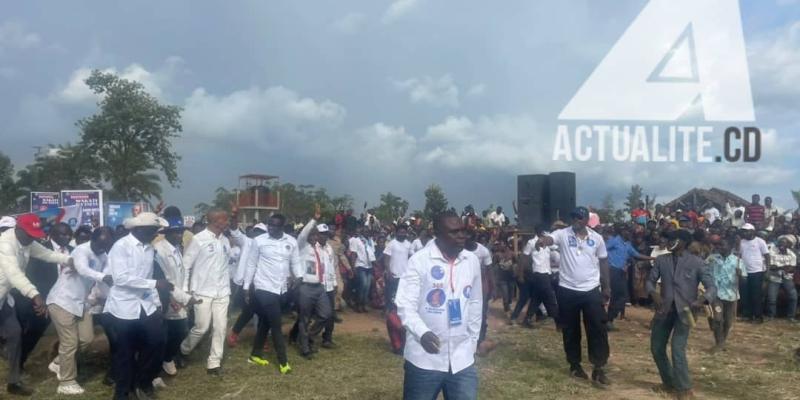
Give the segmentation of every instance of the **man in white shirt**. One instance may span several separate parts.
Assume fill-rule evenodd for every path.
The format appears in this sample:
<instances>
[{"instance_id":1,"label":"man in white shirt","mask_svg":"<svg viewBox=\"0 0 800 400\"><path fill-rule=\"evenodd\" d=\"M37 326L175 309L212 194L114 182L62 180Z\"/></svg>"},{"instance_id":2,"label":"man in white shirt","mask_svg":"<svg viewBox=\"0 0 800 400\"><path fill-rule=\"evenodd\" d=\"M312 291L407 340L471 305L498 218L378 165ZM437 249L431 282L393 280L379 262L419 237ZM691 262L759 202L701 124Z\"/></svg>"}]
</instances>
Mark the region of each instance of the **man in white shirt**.
<instances>
[{"instance_id":1,"label":"man in white shirt","mask_svg":"<svg viewBox=\"0 0 800 400\"><path fill-rule=\"evenodd\" d=\"M266 225L262 223L258 223L244 236L236 230L231 230L232 239L238 240L242 249L235 275L231 277L236 289L236 293L234 296L234 306L238 304L242 309L227 338L227 345L232 348L238 345L239 336L241 332L252 319L255 314L252 303L245 302L244 295L245 290L242 286L244 283L244 278L247 268L248 256L255 238L266 233L267 229ZM263 321L258 320L258 330L263 332L265 328Z\"/></svg>"},{"instance_id":2,"label":"man in white shirt","mask_svg":"<svg viewBox=\"0 0 800 400\"><path fill-rule=\"evenodd\" d=\"M525 273L527 291L530 298L530 303L527 310L524 325L532 326L532 319L539 304L544 304L547 313L558 326L558 308L552 283L551 264L554 248L548 247L536 247L539 236L548 234L540 226L537 230L537 235L528 241L523 250L523 257L519 258ZM512 323L516 320L525 302L521 297L511 317Z\"/></svg>"},{"instance_id":3,"label":"man in white shirt","mask_svg":"<svg viewBox=\"0 0 800 400\"><path fill-rule=\"evenodd\" d=\"M427 229L422 229L419 234L419 236L412 241L411 245L411 249L412 255L417 252L421 250L430 242L431 238L429 233Z\"/></svg>"},{"instance_id":4,"label":"man in white shirt","mask_svg":"<svg viewBox=\"0 0 800 400\"><path fill-rule=\"evenodd\" d=\"M482 307L482 320L478 343L480 355L484 355L493 348L495 344L490 342L483 344L486 338L488 327L488 310L491 294L491 289L494 285L490 268L493 262L492 255L488 248L477 242L477 233L473 230L468 230L468 236L465 242L465 249L473 253L478 259L482 274L482 292L483 296Z\"/></svg>"},{"instance_id":5,"label":"man in white shirt","mask_svg":"<svg viewBox=\"0 0 800 400\"><path fill-rule=\"evenodd\" d=\"M442 390L448 399L468 400L477 398L478 380L474 359L481 326L483 297L480 265L477 257L471 252L464 249L467 234L459 215L447 211L435 219L434 226L436 238L433 243L412 256L399 283L396 299L399 316L408 333L408 339L404 350L405 370L403 390L403 399L435 399Z\"/></svg>"},{"instance_id":6,"label":"man in white shirt","mask_svg":"<svg viewBox=\"0 0 800 400\"><path fill-rule=\"evenodd\" d=\"M742 295L743 305L743 316L752 322L759 323L763 322L764 301L763 286L766 267L769 263L769 251L766 242L762 239L756 236L755 228L752 224L746 223L741 227L742 237L739 246L739 253L747 273L746 292Z\"/></svg>"},{"instance_id":7,"label":"man in white shirt","mask_svg":"<svg viewBox=\"0 0 800 400\"><path fill-rule=\"evenodd\" d=\"M407 228L401 224L395 231L395 236L386 246L383 252L383 260L385 268L387 272L386 299L387 308L393 303L400 277L404 274L408 261L412 254L411 244L407 239Z\"/></svg>"},{"instance_id":8,"label":"man in white shirt","mask_svg":"<svg viewBox=\"0 0 800 400\"><path fill-rule=\"evenodd\" d=\"M316 224L321 215L318 207L314 216L299 234L297 239L300 262L300 267L296 274L302 281L298 289L298 343L301 354L304 358L311 359L314 348L312 350L313 340L333 318L333 308L329 297L326 292L326 283L330 276L329 272L335 268L333 250L327 243L327 234L329 230L326 224ZM323 343L324 347L333 348L332 340L328 338ZM312 316L316 317L316 321L312 326L311 321Z\"/></svg>"},{"instance_id":9,"label":"man in white shirt","mask_svg":"<svg viewBox=\"0 0 800 400\"><path fill-rule=\"evenodd\" d=\"M76 395L85 393L83 389L75 380L77 376L76 353L85 351L91 343L94 337L93 321L87 301L89 293L96 282L103 282L111 287L113 282L111 276L105 273L107 261L107 253L113 244L113 231L105 227L94 229L90 242L81 244L72 251L76 273L60 267L58 278L47 298L48 311L59 338L58 356L50 365L50 370L55 372L59 381L58 394Z\"/></svg>"},{"instance_id":10,"label":"man in white shirt","mask_svg":"<svg viewBox=\"0 0 800 400\"><path fill-rule=\"evenodd\" d=\"M771 320L776 317L777 305L777 300L780 287L784 289L788 301L787 312L787 317L790 322L796 322L796 315L798 296L794 281L794 275L796 271L797 263L797 257L793 249L797 243L794 235L782 235L777 240L777 245L770 246L770 253L769 257L770 261L767 277L768 281L767 300L768 318Z\"/></svg>"},{"instance_id":11,"label":"man in white shirt","mask_svg":"<svg viewBox=\"0 0 800 400\"><path fill-rule=\"evenodd\" d=\"M495 211L493 211L489 214L489 218L493 224L493 225L497 227L501 227L505 226L506 222L506 216L504 215L502 207L497 207Z\"/></svg>"},{"instance_id":12,"label":"man in white shirt","mask_svg":"<svg viewBox=\"0 0 800 400\"><path fill-rule=\"evenodd\" d=\"M183 265L189 278L183 285L183 291L201 301L194 305L194 325L186 338L181 344L181 356L188 356L194 349L212 326L210 351L207 361L207 374L220 376L224 347L225 335L227 328L227 317L230 298L230 282L229 259L231 255L231 248L228 238L223 234L230 224L228 213L221 210L212 210L207 215L208 224L205 230L195 235L190 242L183 257Z\"/></svg>"},{"instance_id":13,"label":"man in white shirt","mask_svg":"<svg viewBox=\"0 0 800 400\"><path fill-rule=\"evenodd\" d=\"M284 233L285 217L280 214L274 214L268 218L267 226L268 234L256 237L251 245L243 285L245 289L245 301L254 303L254 310L272 333L273 343L279 363L279 370L282 375L291 372L291 367L288 362L285 340L281 329L281 295L287 291L288 285L288 279L294 274L296 278L302 269L299 254L297 241L292 237ZM263 347L266 337L266 332L255 337L249 361L254 364L264 366L270 364L263 357ZM252 283L255 291L249 290Z\"/></svg>"},{"instance_id":14,"label":"man in white shirt","mask_svg":"<svg viewBox=\"0 0 800 400\"><path fill-rule=\"evenodd\" d=\"M386 246L383 253L383 260L385 267L387 279L385 291L385 299L387 319L387 326L393 351L397 354L403 349L405 340L404 333L401 326L397 325L395 298L399 282L407 267L408 261L412 253L411 243L407 239L407 227L404 225L399 225L395 231L395 236Z\"/></svg>"},{"instance_id":15,"label":"man in white shirt","mask_svg":"<svg viewBox=\"0 0 800 400\"><path fill-rule=\"evenodd\" d=\"M116 338L112 347L113 379L115 383L114 399L128 399L130 394L143 398L151 398L154 394L152 383L160 371L164 344L163 317L158 290L170 291L175 287L166 280L153 280L155 252L151 244L160 229L167 226L167 222L153 213L143 212L135 217L126 219L124 223L125 227L130 233L116 241L108 254L108 264L114 285L110 288L104 310L109 316Z\"/></svg>"},{"instance_id":16,"label":"man in white shirt","mask_svg":"<svg viewBox=\"0 0 800 400\"><path fill-rule=\"evenodd\" d=\"M559 311L559 323L562 327L564 346L571 376L582 379L588 379L588 375L583 371L581 364L581 313L586 326L589 358L594 367L592 377L594 383L603 386L611 384L603 371L609 357L608 335L606 322L608 317L604 307L610 298L610 284L608 258L604 240L601 235L586 226L590 212L584 207L578 207L570 213L573 221L572 226L554 231L549 235L541 236L534 246L541 247L557 245L560 256L559 285L557 292Z\"/></svg>"},{"instance_id":17,"label":"man in white shirt","mask_svg":"<svg viewBox=\"0 0 800 400\"><path fill-rule=\"evenodd\" d=\"M164 276L175 287L167 299L162 299L165 305L164 316L167 334L162 368L168 375L173 376L177 374L177 367L183 367L183 361L179 356L180 345L189 333L187 308L203 301L197 300L183 290L188 279L188 274L183 263L183 247L182 240L185 229L182 217L174 216L166 219L169 225L160 232L165 236L163 240L156 242L154 246L156 261Z\"/></svg>"},{"instance_id":18,"label":"man in white shirt","mask_svg":"<svg viewBox=\"0 0 800 400\"><path fill-rule=\"evenodd\" d=\"M354 263L357 281L356 300L356 312L367 313L366 305L369 298L369 294L372 282L373 266L372 264L375 260L375 252L374 243L368 235L364 235L364 228L358 228L357 236L350 236L348 249L350 253L354 255Z\"/></svg>"},{"instance_id":19,"label":"man in white shirt","mask_svg":"<svg viewBox=\"0 0 800 400\"><path fill-rule=\"evenodd\" d=\"M8 293L13 286L24 296L31 299L34 310L37 315L46 316L47 312L45 302L36 287L29 281L24 272L30 258L36 258L47 262L72 266L72 260L67 254L63 254L49 250L35 240L44 238L45 234L42 229L39 217L34 214L25 214L17 217L15 226L4 231L0 236L0 334L6 338L6 359L8 364L7 393L14 395L30 396L33 392L22 384L21 375L22 339L22 331L13 306L7 299Z\"/></svg>"}]
</instances>

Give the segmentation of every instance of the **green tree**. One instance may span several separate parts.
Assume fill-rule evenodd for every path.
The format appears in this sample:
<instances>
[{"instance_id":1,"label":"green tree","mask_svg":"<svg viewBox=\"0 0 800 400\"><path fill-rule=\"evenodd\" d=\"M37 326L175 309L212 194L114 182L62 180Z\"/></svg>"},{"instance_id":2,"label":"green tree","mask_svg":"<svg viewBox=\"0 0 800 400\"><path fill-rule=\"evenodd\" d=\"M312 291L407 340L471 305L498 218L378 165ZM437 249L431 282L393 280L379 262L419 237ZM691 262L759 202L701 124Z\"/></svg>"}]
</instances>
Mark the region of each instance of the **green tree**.
<instances>
[{"instance_id":1,"label":"green tree","mask_svg":"<svg viewBox=\"0 0 800 400\"><path fill-rule=\"evenodd\" d=\"M425 219L431 222L435 216L447 210L448 208L448 202L441 187L435 184L431 184L424 192L425 198L425 206L423 211Z\"/></svg>"},{"instance_id":2,"label":"green tree","mask_svg":"<svg viewBox=\"0 0 800 400\"><path fill-rule=\"evenodd\" d=\"M596 210L597 213L603 223L615 222L615 208L613 196L609 193L604 196L600 208Z\"/></svg>"},{"instance_id":3,"label":"green tree","mask_svg":"<svg viewBox=\"0 0 800 400\"><path fill-rule=\"evenodd\" d=\"M643 194L643 190L641 186L637 184L631 186L631 189L626 198L625 205L625 209L629 212L638 207L642 200Z\"/></svg>"},{"instance_id":4,"label":"green tree","mask_svg":"<svg viewBox=\"0 0 800 400\"><path fill-rule=\"evenodd\" d=\"M389 223L396 220L399 217L404 215L408 209L409 205L408 201L405 200L400 197L395 195L390 192L380 195L380 205L374 209L375 216L383 223Z\"/></svg>"},{"instance_id":5,"label":"green tree","mask_svg":"<svg viewBox=\"0 0 800 400\"><path fill-rule=\"evenodd\" d=\"M14 167L9 157L0 152L0 215L12 214L26 211L22 207L23 192L19 190L13 178L14 172Z\"/></svg>"},{"instance_id":6,"label":"green tree","mask_svg":"<svg viewBox=\"0 0 800 400\"><path fill-rule=\"evenodd\" d=\"M230 191L222 187L218 187L215 191L215 196L211 203L202 202L195 205L195 211L201 216L205 215L212 209L221 209L230 212L231 211L231 205L235 203L236 197L235 192Z\"/></svg>"},{"instance_id":7,"label":"green tree","mask_svg":"<svg viewBox=\"0 0 800 400\"><path fill-rule=\"evenodd\" d=\"M83 150L78 146L68 145L49 146L47 150L37 155L33 163L17 172L17 186L22 192L39 191L51 191L56 192L61 190L78 189L102 189L100 173L91 155Z\"/></svg>"},{"instance_id":8,"label":"green tree","mask_svg":"<svg viewBox=\"0 0 800 400\"><path fill-rule=\"evenodd\" d=\"M119 200L138 201L160 196L160 189L155 191L155 186L160 186L158 177L161 173L172 187L178 186L177 166L180 156L173 150L172 139L178 137L182 129L180 122L181 107L160 104L158 100L146 92L142 84L120 78L116 75L95 70L85 82L94 93L103 96L99 103L99 113L80 120L77 124L81 131L81 146L86 153L92 155L103 180L109 182L112 188L111 195Z\"/></svg>"}]
</instances>

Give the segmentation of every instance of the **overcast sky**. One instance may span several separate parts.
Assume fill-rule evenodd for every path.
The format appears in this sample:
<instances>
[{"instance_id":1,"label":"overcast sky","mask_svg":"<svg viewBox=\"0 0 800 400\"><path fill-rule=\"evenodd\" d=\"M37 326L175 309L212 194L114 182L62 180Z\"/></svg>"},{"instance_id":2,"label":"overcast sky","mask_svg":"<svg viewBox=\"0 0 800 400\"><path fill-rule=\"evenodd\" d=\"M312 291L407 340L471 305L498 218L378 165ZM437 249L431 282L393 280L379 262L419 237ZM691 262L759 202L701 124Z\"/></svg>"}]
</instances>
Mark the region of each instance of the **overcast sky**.
<instances>
[{"instance_id":1,"label":"overcast sky","mask_svg":"<svg viewBox=\"0 0 800 400\"><path fill-rule=\"evenodd\" d=\"M621 202L631 184L638 183L663 202L696 186L726 188L744 197L756 192L773 196L779 205L793 206L789 189L800 189L796 156L800 119L800 0L742 0L743 25L758 127L765 131L761 162L753 164L635 164L615 162L552 162L552 149L561 110L647 3L643 0L528 1L402 0L320 1L185 1L89 2L15 2L4 5L0 23L0 129L3 149L19 169L33 160L34 146L78 141L75 121L96 111L95 99L82 82L92 68L107 69L141 82L162 101L184 107L182 138L174 144L183 159L178 169L182 187L165 189L167 203L180 205L186 214L195 203L209 200L216 186L235 187L240 173L278 174L283 181L324 186L333 194L351 193L358 203L377 203L379 194L390 191L410 200L412 209L423 207L423 189L432 183L440 184L455 207L471 203L481 209L493 203L509 207L516 194L516 175L563 170L578 172L578 202L597 205L607 192Z\"/></svg>"}]
</instances>

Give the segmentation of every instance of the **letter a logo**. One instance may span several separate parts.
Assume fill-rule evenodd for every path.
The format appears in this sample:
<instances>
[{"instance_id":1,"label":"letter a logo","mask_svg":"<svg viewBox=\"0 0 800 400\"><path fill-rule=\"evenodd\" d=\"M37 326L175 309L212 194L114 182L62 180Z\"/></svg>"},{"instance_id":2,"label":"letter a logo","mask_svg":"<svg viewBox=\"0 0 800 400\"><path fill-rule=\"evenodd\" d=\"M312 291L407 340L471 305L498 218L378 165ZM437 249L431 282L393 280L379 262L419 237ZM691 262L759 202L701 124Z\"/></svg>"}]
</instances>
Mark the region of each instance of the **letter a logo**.
<instances>
[{"instance_id":1,"label":"letter a logo","mask_svg":"<svg viewBox=\"0 0 800 400\"><path fill-rule=\"evenodd\" d=\"M694 105L701 104L706 121L754 121L755 117L738 0L651 0L562 111L558 119L584 120L675 121Z\"/></svg>"}]
</instances>

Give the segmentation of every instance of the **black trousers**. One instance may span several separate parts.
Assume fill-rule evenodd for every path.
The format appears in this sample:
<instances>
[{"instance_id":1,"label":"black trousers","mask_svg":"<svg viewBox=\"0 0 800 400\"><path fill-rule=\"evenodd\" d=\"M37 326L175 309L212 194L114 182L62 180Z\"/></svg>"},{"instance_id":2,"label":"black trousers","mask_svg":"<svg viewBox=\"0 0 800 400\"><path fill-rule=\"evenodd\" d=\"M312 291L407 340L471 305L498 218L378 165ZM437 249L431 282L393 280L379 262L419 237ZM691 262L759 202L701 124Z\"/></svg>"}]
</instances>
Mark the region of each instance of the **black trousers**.
<instances>
[{"instance_id":1,"label":"black trousers","mask_svg":"<svg viewBox=\"0 0 800 400\"><path fill-rule=\"evenodd\" d=\"M328 343L332 342L332 336L335 325L335 321L336 313L335 308L332 307L332 317L328 319L325 323L324 328L322 334L323 343ZM335 304L335 300L337 291L335 287L334 290L326 292L328 298L331 305Z\"/></svg>"},{"instance_id":2,"label":"black trousers","mask_svg":"<svg viewBox=\"0 0 800 400\"><path fill-rule=\"evenodd\" d=\"M288 361L285 341L281 327L281 296L277 294L261 290L255 290L253 297L250 301L255 304L254 310L259 317L264 322L266 330L259 329L254 340L251 355L259 357L263 357L263 347L268 332L267 329L272 332L273 343L280 365L285 365Z\"/></svg>"},{"instance_id":3,"label":"black trousers","mask_svg":"<svg viewBox=\"0 0 800 400\"><path fill-rule=\"evenodd\" d=\"M13 296L15 304L14 309L21 328L21 349L20 368L24 368L25 363L44 334L50 324L50 319L46 316L37 316L34 311L32 300L14 291ZM46 294L42 294L43 298L46 298Z\"/></svg>"},{"instance_id":4,"label":"black trousers","mask_svg":"<svg viewBox=\"0 0 800 400\"><path fill-rule=\"evenodd\" d=\"M609 321L615 320L620 314L624 314L625 305L628 297L628 288L624 270L609 266L611 291L611 297L608 312L608 317Z\"/></svg>"},{"instance_id":5,"label":"black trousers","mask_svg":"<svg viewBox=\"0 0 800 400\"><path fill-rule=\"evenodd\" d=\"M511 306L513 299L516 286L516 281L513 270L497 270L497 280L499 288L503 301L503 307L505 312L511 311Z\"/></svg>"},{"instance_id":6,"label":"black trousers","mask_svg":"<svg viewBox=\"0 0 800 400\"><path fill-rule=\"evenodd\" d=\"M533 272L531 282L531 305L528 310L527 315L530 319L538 310L538 305L543 303L548 314L558 326L559 322L559 309L555 294L552 285L552 279L551 274Z\"/></svg>"},{"instance_id":7,"label":"black trousers","mask_svg":"<svg viewBox=\"0 0 800 400\"><path fill-rule=\"evenodd\" d=\"M604 367L609 359L609 349L607 329L607 315L603 305L603 298L599 288L585 292L571 290L560 286L557 291L557 296L559 308L559 322L562 327L563 342L567 360L571 366L581 364L581 345L582 337L580 324L582 315L583 322L587 335L588 350L590 362L597 368Z\"/></svg>"},{"instance_id":8,"label":"black trousers","mask_svg":"<svg viewBox=\"0 0 800 400\"><path fill-rule=\"evenodd\" d=\"M398 290L400 278L396 278L390 275L386 281L385 292L385 310L390 311L396 309L396 307L394 303L397 290Z\"/></svg>"},{"instance_id":9,"label":"black trousers","mask_svg":"<svg viewBox=\"0 0 800 400\"><path fill-rule=\"evenodd\" d=\"M126 320L117 318L109 314L116 336L116 342L113 347L112 364L115 386L114 398L127 398L128 394L136 388L151 389L153 380L159 373L163 357L165 338L162 312L158 310L147 316L142 308L139 318L134 320Z\"/></svg>"},{"instance_id":10,"label":"black trousers","mask_svg":"<svg viewBox=\"0 0 800 400\"><path fill-rule=\"evenodd\" d=\"M244 290L237 287L240 290L237 290L234 299L234 303L240 305L241 311L232 328L232 332L238 336L244 328L252 319L255 314L254 308L254 302L249 303L244 300ZM260 319L258 325L258 330L263 330L264 328ZM251 284L251 286L250 293L255 293Z\"/></svg>"},{"instance_id":11,"label":"black trousers","mask_svg":"<svg viewBox=\"0 0 800 400\"><path fill-rule=\"evenodd\" d=\"M530 274L527 274L525 278L525 282L521 283L517 282L519 295L517 302L511 315L509 320L516 321L526 304L532 303L528 305L528 310L526 314L526 321L532 317L534 305L531 300L532 284Z\"/></svg>"},{"instance_id":12,"label":"black trousers","mask_svg":"<svg viewBox=\"0 0 800 400\"><path fill-rule=\"evenodd\" d=\"M747 306L745 309L750 312L746 316L756 320L763 320L764 302L763 286L764 280L764 272L758 272L756 273L749 273L746 280L747 284L747 291L746 298Z\"/></svg>"},{"instance_id":13,"label":"black trousers","mask_svg":"<svg viewBox=\"0 0 800 400\"><path fill-rule=\"evenodd\" d=\"M317 336L328 322L333 319L332 312L333 308L324 286L321 284L312 284L302 283L299 289L298 340L299 347L302 353L307 353L311 350L310 345L313 340L311 338ZM315 323L311 323L312 317L316 318Z\"/></svg>"},{"instance_id":14,"label":"black trousers","mask_svg":"<svg viewBox=\"0 0 800 400\"><path fill-rule=\"evenodd\" d=\"M165 320L166 330L166 344L164 354L164 362L172 362L179 351L181 343L187 336L189 329L187 322L187 319L178 319L176 320Z\"/></svg>"}]
</instances>

